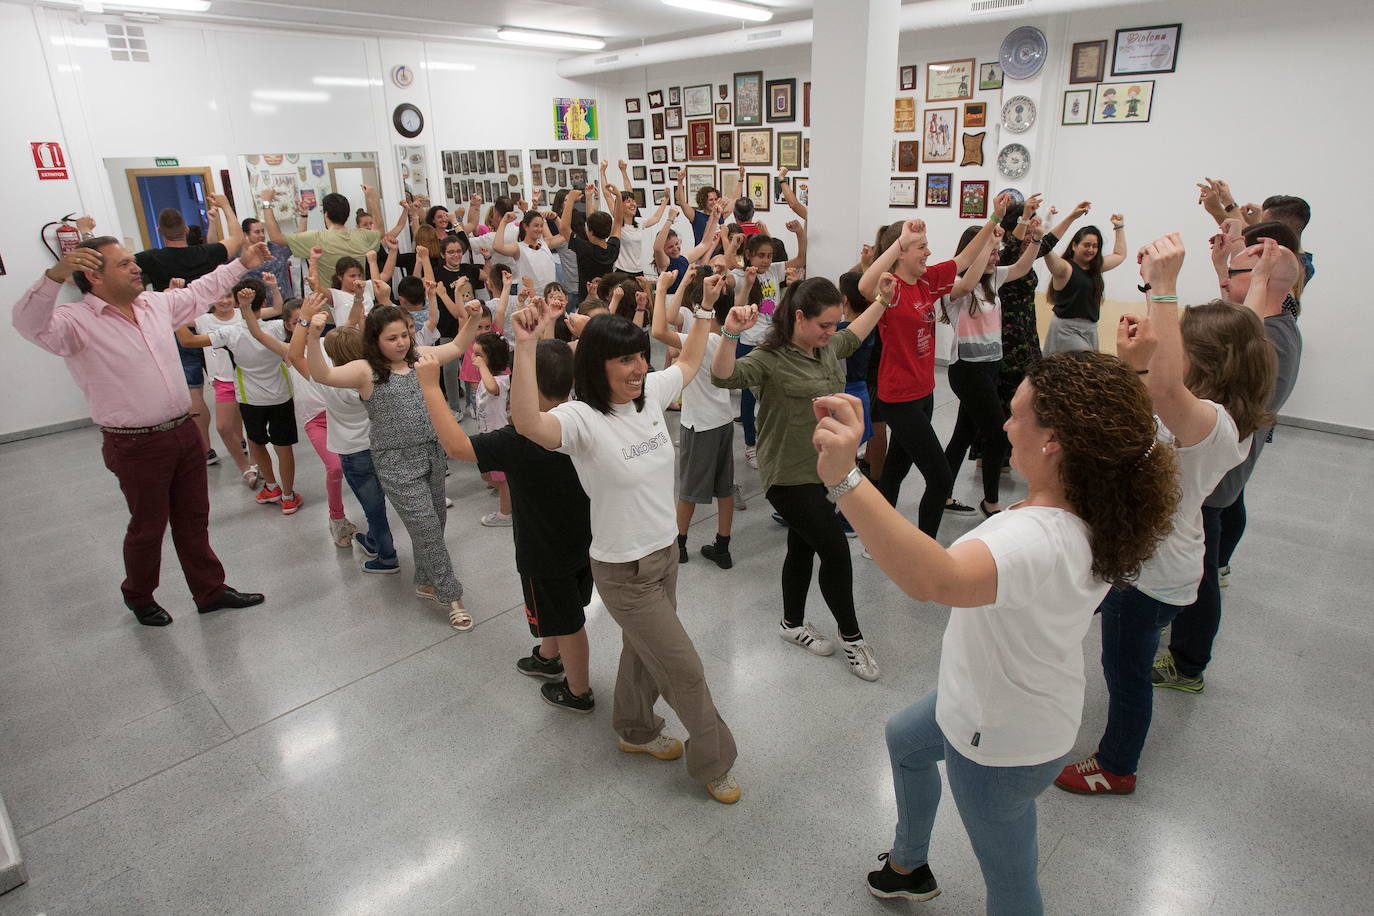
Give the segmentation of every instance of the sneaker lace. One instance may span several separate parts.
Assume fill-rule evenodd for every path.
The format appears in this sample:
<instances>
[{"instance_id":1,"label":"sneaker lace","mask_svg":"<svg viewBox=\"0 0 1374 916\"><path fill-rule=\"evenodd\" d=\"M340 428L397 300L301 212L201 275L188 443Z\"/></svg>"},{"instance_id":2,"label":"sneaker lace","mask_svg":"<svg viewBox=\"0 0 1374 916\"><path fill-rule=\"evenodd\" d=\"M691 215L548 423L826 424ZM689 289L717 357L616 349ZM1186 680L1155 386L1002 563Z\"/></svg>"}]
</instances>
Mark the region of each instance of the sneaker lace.
<instances>
[{"instance_id":1,"label":"sneaker lace","mask_svg":"<svg viewBox=\"0 0 1374 916\"><path fill-rule=\"evenodd\" d=\"M737 783L731 772L727 773L711 781L710 785L719 790L732 790L737 788Z\"/></svg>"},{"instance_id":2,"label":"sneaker lace","mask_svg":"<svg viewBox=\"0 0 1374 916\"><path fill-rule=\"evenodd\" d=\"M861 642L846 644L845 648L851 665L855 667L870 667L874 665L875 659L871 649L866 642Z\"/></svg>"},{"instance_id":3,"label":"sneaker lace","mask_svg":"<svg viewBox=\"0 0 1374 916\"><path fill-rule=\"evenodd\" d=\"M1179 676L1175 662L1171 654L1167 653L1156 660L1154 667L1160 671L1162 675L1170 679L1175 679Z\"/></svg>"},{"instance_id":4,"label":"sneaker lace","mask_svg":"<svg viewBox=\"0 0 1374 916\"><path fill-rule=\"evenodd\" d=\"M1094 754L1088 758L1080 763L1075 765L1075 770L1081 774L1092 772L1100 769Z\"/></svg>"}]
</instances>

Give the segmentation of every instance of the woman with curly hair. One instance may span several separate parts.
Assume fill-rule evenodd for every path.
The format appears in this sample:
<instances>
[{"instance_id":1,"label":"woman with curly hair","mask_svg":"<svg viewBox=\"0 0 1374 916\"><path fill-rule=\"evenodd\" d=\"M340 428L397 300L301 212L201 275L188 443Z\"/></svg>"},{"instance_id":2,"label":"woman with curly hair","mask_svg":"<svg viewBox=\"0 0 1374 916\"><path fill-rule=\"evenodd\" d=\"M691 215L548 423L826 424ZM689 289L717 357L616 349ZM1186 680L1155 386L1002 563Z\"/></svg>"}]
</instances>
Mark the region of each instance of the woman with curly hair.
<instances>
[{"instance_id":1,"label":"woman with curly hair","mask_svg":"<svg viewBox=\"0 0 1374 916\"><path fill-rule=\"evenodd\" d=\"M1108 722L1095 755L1065 767L1055 782L1064 791L1086 795L1131 794L1152 714L1152 670L1161 630L1196 599L1205 561L1202 503L1226 474L1248 456L1253 432L1273 422L1266 407L1275 384L1276 358L1259 317L1246 307L1219 301L1189 308L1180 319L1175 290L1185 251L1179 235L1171 233L1141 250L1141 273L1149 298L1148 317L1123 316L1118 329L1117 354L1145 378L1159 423L1158 441L1164 448L1172 445L1180 467L1181 497L1174 516L1172 532L1146 564L1132 587L1113 589L1102 603L1102 665L1109 693Z\"/></svg>"},{"instance_id":2,"label":"woman with curly hair","mask_svg":"<svg viewBox=\"0 0 1374 916\"><path fill-rule=\"evenodd\" d=\"M1081 642L1095 610L1113 583L1131 581L1167 532L1177 499L1173 450L1157 446L1149 394L1139 376L1116 357L1088 351L1049 357L1031 366L1015 397L1006 429L1012 444L1011 462L1028 483L1027 499L990 518L947 549L908 523L855 468L854 455L863 430L859 402L846 394L816 401L818 474L883 571L911 597L954 607L945 632L937 689L888 721L886 731L898 811L895 839L881 869L867 875L870 892L881 898L928 899L940 893L926 855L942 789L937 762L944 759L950 787L984 874L989 912L1033 916L1043 911L1037 877L1036 798L1052 783L1076 737L1085 692Z\"/></svg>"}]
</instances>

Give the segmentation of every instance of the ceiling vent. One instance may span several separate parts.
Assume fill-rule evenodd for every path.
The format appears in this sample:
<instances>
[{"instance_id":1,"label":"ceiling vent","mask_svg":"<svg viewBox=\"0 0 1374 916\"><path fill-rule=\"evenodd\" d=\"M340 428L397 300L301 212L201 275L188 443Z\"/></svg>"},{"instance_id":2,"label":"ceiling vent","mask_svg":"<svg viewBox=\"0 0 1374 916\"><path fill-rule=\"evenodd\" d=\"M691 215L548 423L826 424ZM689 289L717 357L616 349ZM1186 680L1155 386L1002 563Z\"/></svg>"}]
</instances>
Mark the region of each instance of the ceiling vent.
<instances>
[{"instance_id":1,"label":"ceiling vent","mask_svg":"<svg viewBox=\"0 0 1374 916\"><path fill-rule=\"evenodd\" d=\"M120 24L107 24L105 28L108 48L114 61L133 62L150 62L148 46L142 26L127 26Z\"/></svg>"},{"instance_id":2,"label":"ceiling vent","mask_svg":"<svg viewBox=\"0 0 1374 916\"><path fill-rule=\"evenodd\" d=\"M757 42L774 40L782 37L784 31L775 28L746 33L746 42Z\"/></svg>"},{"instance_id":3,"label":"ceiling vent","mask_svg":"<svg viewBox=\"0 0 1374 916\"><path fill-rule=\"evenodd\" d=\"M1023 7L1029 4L1029 0L971 0L969 10L972 15L997 12Z\"/></svg>"},{"instance_id":4,"label":"ceiling vent","mask_svg":"<svg viewBox=\"0 0 1374 916\"><path fill-rule=\"evenodd\" d=\"M620 54L613 54L595 58L593 63L597 66L603 66L613 64L619 62L620 58Z\"/></svg>"}]
</instances>

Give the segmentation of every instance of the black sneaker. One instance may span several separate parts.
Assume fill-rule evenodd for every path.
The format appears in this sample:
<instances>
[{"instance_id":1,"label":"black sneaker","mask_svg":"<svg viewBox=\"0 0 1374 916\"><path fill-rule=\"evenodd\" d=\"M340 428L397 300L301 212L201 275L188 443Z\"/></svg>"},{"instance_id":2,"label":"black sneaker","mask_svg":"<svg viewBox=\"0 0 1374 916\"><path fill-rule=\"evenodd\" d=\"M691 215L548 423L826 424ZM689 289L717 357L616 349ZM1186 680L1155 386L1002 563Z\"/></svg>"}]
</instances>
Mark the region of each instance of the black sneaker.
<instances>
[{"instance_id":1,"label":"black sneaker","mask_svg":"<svg viewBox=\"0 0 1374 916\"><path fill-rule=\"evenodd\" d=\"M685 543L679 542L678 545L678 558L680 564L685 564L689 562L690 557Z\"/></svg>"},{"instance_id":2,"label":"black sneaker","mask_svg":"<svg viewBox=\"0 0 1374 916\"><path fill-rule=\"evenodd\" d=\"M900 898L923 901L937 897L941 892L928 864L923 864L907 875L900 874L893 869L888 859L888 853L882 853L878 859L884 863L882 869L868 873L867 880L870 893L879 898L886 899L896 899Z\"/></svg>"},{"instance_id":3,"label":"black sneaker","mask_svg":"<svg viewBox=\"0 0 1374 916\"><path fill-rule=\"evenodd\" d=\"M550 705L566 709L579 714L590 714L595 708L593 693L590 688L586 694L578 695L571 692L565 679L557 682L547 683L541 686L540 690L543 700Z\"/></svg>"},{"instance_id":4,"label":"black sneaker","mask_svg":"<svg viewBox=\"0 0 1374 916\"><path fill-rule=\"evenodd\" d=\"M976 511L973 507L962 503L957 500L949 500L944 507L944 511L950 513L962 515L973 515Z\"/></svg>"},{"instance_id":5,"label":"black sneaker","mask_svg":"<svg viewBox=\"0 0 1374 916\"><path fill-rule=\"evenodd\" d=\"M541 656L536 645L529 656L519 659L516 663L517 670L528 676L552 680L563 678L564 668L560 658L546 659Z\"/></svg>"},{"instance_id":6,"label":"black sneaker","mask_svg":"<svg viewBox=\"0 0 1374 916\"><path fill-rule=\"evenodd\" d=\"M209 449L206 454L206 462L207 466L211 466L219 464L220 458L214 449Z\"/></svg>"},{"instance_id":7,"label":"black sneaker","mask_svg":"<svg viewBox=\"0 0 1374 916\"><path fill-rule=\"evenodd\" d=\"M728 550L717 550L716 544L705 544L700 549L702 556L712 561L722 569L730 569L733 565L733 561L731 555Z\"/></svg>"}]
</instances>

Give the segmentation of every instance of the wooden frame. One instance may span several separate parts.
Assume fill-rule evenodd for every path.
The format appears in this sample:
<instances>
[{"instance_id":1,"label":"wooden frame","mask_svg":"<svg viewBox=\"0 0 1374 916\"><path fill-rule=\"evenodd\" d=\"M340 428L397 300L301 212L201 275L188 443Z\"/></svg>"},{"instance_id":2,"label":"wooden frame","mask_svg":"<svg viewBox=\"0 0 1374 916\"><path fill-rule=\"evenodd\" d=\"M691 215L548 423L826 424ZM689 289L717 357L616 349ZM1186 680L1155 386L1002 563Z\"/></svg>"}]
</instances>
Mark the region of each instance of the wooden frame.
<instances>
[{"instance_id":1,"label":"wooden frame","mask_svg":"<svg viewBox=\"0 0 1374 916\"><path fill-rule=\"evenodd\" d=\"M768 105L766 120L771 123L776 122L791 122L796 120L796 96L797 80L793 78L767 80L766 86L767 90L766 97Z\"/></svg>"},{"instance_id":2,"label":"wooden frame","mask_svg":"<svg viewBox=\"0 0 1374 916\"><path fill-rule=\"evenodd\" d=\"M665 175L665 170L660 168L654 168L649 170L649 183L660 186L664 184L666 180Z\"/></svg>"},{"instance_id":3,"label":"wooden frame","mask_svg":"<svg viewBox=\"0 0 1374 916\"><path fill-rule=\"evenodd\" d=\"M763 109L765 102L763 78L763 71L746 71L733 73L734 114L736 126L756 126L763 124Z\"/></svg>"},{"instance_id":4,"label":"wooden frame","mask_svg":"<svg viewBox=\"0 0 1374 916\"><path fill-rule=\"evenodd\" d=\"M903 172L919 172L919 141L911 140L897 141L897 152L896 171Z\"/></svg>"},{"instance_id":5,"label":"wooden frame","mask_svg":"<svg viewBox=\"0 0 1374 916\"><path fill-rule=\"evenodd\" d=\"M716 167L712 165L687 165L685 168L687 200L695 200L697 190L704 187L714 187L716 179Z\"/></svg>"},{"instance_id":6,"label":"wooden frame","mask_svg":"<svg viewBox=\"0 0 1374 916\"><path fill-rule=\"evenodd\" d=\"M1063 97L1063 106L1061 112L1061 126L1068 126L1085 125L1089 123L1093 108L1092 102L1093 90L1089 89L1065 90ZM1073 106L1076 102L1078 110L1074 113Z\"/></svg>"},{"instance_id":7,"label":"wooden frame","mask_svg":"<svg viewBox=\"0 0 1374 916\"><path fill-rule=\"evenodd\" d=\"M1092 124L1129 123L1148 123L1151 116L1155 80L1136 80L1132 81L1100 83L1096 85L1092 113ZM1122 93L1122 98L1115 97L1118 92ZM1140 117L1142 105L1144 117ZM1144 91L1144 99L1139 97Z\"/></svg>"},{"instance_id":8,"label":"wooden frame","mask_svg":"<svg viewBox=\"0 0 1374 916\"><path fill-rule=\"evenodd\" d=\"M896 177L890 178L888 207L916 208L918 204L917 196L919 191L920 181L919 177Z\"/></svg>"},{"instance_id":9,"label":"wooden frame","mask_svg":"<svg viewBox=\"0 0 1374 916\"><path fill-rule=\"evenodd\" d=\"M899 91L914 91L916 87L916 69L915 65L899 66Z\"/></svg>"},{"instance_id":10,"label":"wooden frame","mask_svg":"<svg viewBox=\"0 0 1374 916\"><path fill-rule=\"evenodd\" d=\"M714 148L714 130L713 121L709 118L704 118L689 121L687 138L688 146L688 161L710 161L715 159Z\"/></svg>"},{"instance_id":11,"label":"wooden frame","mask_svg":"<svg viewBox=\"0 0 1374 916\"><path fill-rule=\"evenodd\" d=\"M735 132L731 130L717 130L716 135L716 149L717 161L731 163L735 162Z\"/></svg>"},{"instance_id":12,"label":"wooden frame","mask_svg":"<svg viewBox=\"0 0 1374 916\"><path fill-rule=\"evenodd\" d=\"M778 132L776 136L777 148L777 163L780 168L784 167L794 171L802 168L802 133L798 131L789 131L787 132Z\"/></svg>"},{"instance_id":13,"label":"wooden frame","mask_svg":"<svg viewBox=\"0 0 1374 916\"><path fill-rule=\"evenodd\" d=\"M1072 84L1100 82L1104 77L1108 41L1103 40L1073 43L1068 78L1068 82Z\"/></svg>"},{"instance_id":14,"label":"wooden frame","mask_svg":"<svg viewBox=\"0 0 1374 916\"><path fill-rule=\"evenodd\" d=\"M747 196L753 203L756 212L768 212L771 208L771 174L766 172L746 173L745 184L742 196Z\"/></svg>"},{"instance_id":15,"label":"wooden frame","mask_svg":"<svg viewBox=\"0 0 1374 916\"><path fill-rule=\"evenodd\" d=\"M683 94L683 113L685 117L709 117L712 112L712 87L709 83L685 87Z\"/></svg>"},{"instance_id":16,"label":"wooden frame","mask_svg":"<svg viewBox=\"0 0 1374 916\"><path fill-rule=\"evenodd\" d=\"M629 139L644 139L645 135L645 127L643 118L631 119L627 122L627 135Z\"/></svg>"},{"instance_id":17,"label":"wooden frame","mask_svg":"<svg viewBox=\"0 0 1374 916\"><path fill-rule=\"evenodd\" d=\"M719 102L714 104L714 120L715 124L728 126L732 124L733 120L733 106L728 102Z\"/></svg>"},{"instance_id":18,"label":"wooden frame","mask_svg":"<svg viewBox=\"0 0 1374 916\"><path fill-rule=\"evenodd\" d=\"M952 173L930 173L926 175L925 205L929 208L948 208L952 206Z\"/></svg>"},{"instance_id":19,"label":"wooden frame","mask_svg":"<svg viewBox=\"0 0 1374 916\"><path fill-rule=\"evenodd\" d=\"M651 161L656 164L666 164L668 161L668 148L665 146L653 146L651 149Z\"/></svg>"},{"instance_id":20,"label":"wooden frame","mask_svg":"<svg viewBox=\"0 0 1374 916\"><path fill-rule=\"evenodd\" d=\"M958 59L954 60L930 62L926 66L926 86L925 101L930 102L939 102L972 99L977 75L975 59Z\"/></svg>"},{"instance_id":21,"label":"wooden frame","mask_svg":"<svg viewBox=\"0 0 1374 916\"><path fill-rule=\"evenodd\" d=\"M651 113L652 138L657 141L662 141L665 137L665 121L663 111L655 111Z\"/></svg>"},{"instance_id":22,"label":"wooden frame","mask_svg":"<svg viewBox=\"0 0 1374 916\"><path fill-rule=\"evenodd\" d=\"M968 180L960 182L960 195L959 218L987 219L989 184L988 180Z\"/></svg>"},{"instance_id":23,"label":"wooden frame","mask_svg":"<svg viewBox=\"0 0 1374 916\"><path fill-rule=\"evenodd\" d=\"M687 161L687 139L686 135L675 135L670 138L671 156L673 162L678 163Z\"/></svg>"},{"instance_id":24,"label":"wooden frame","mask_svg":"<svg viewBox=\"0 0 1374 916\"><path fill-rule=\"evenodd\" d=\"M737 131L736 161L741 165L756 165L771 166L773 162L773 128L762 128Z\"/></svg>"},{"instance_id":25,"label":"wooden frame","mask_svg":"<svg viewBox=\"0 0 1374 916\"><path fill-rule=\"evenodd\" d=\"M663 94L662 90L652 90L647 93L648 104L651 109L664 108L664 103Z\"/></svg>"},{"instance_id":26,"label":"wooden frame","mask_svg":"<svg viewBox=\"0 0 1374 916\"><path fill-rule=\"evenodd\" d=\"M625 98L626 113L639 113L641 109L640 104L640 99L636 97L634 98Z\"/></svg>"},{"instance_id":27,"label":"wooden frame","mask_svg":"<svg viewBox=\"0 0 1374 916\"><path fill-rule=\"evenodd\" d=\"M683 128L682 108L678 106L670 106L664 110L664 120L666 129L671 130L679 130Z\"/></svg>"},{"instance_id":28,"label":"wooden frame","mask_svg":"<svg viewBox=\"0 0 1374 916\"><path fill-rule=\"evenodd\" d=\"M953 162L955 158L955 151L958 132L957 125L958 109L951 108L926 109L923 119L922 135L922 162ZM938 128L947 122L948 132L942 131Z\"/></svg>"},{"instance_id":29,"label":"wooden frame","mask_svg":"<svg viewBox=\"0 0 1374 916\"><path fill-rule=\"evenodd\" d=\"M205 189L208 214L209 195L216 193L213 181L213 171L210 166L200 167L143 168L125 170L133 205L138 221L141 239L145 250L152 247L152 237L148 230L149 223L147 215L144 211L138 187L137 178L142 177L188 175L201 175ZM156 213L152 218L152 222L156 223ZM245 211L244 218L249 214Z\"/></svg>"},{"instance_id":30,"label":"wooden frame","mask_svg":"<svg viewBox=\"0 0 1374 916\"><path fill-rule=\"evenodd\" d=\"M963 125L965 129L986 126L987 102L968 102L963 105Z\"/></svg>"},{"instance_id":31,"label":"wooden frame","mask_svg":"<svg viewBox=\"0 0 1374 916\"><path fill-rule=\"evenodd\" d=\"M723 168L718 169L718 180L717 187L720 192L721 196L732 202L742 196L743 188L742 170L737 168Z\"/></svg>"}]
</instances>

